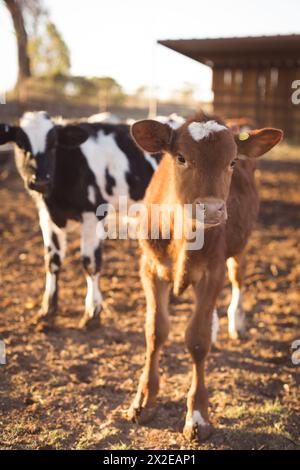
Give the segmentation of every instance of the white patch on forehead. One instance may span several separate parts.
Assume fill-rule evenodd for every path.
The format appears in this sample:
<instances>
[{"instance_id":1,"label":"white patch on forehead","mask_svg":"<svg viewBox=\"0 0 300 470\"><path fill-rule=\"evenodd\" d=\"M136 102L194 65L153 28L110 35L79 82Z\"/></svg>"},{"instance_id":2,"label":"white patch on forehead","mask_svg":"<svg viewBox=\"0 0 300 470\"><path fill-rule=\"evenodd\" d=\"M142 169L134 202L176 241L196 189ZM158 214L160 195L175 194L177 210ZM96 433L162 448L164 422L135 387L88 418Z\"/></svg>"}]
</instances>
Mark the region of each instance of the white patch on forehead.
<instances>
[{"instance_id":1,"label":"white patch on forehead","mask_svg":"<svg viewBox=\"0 0 300 470\"><path fill-rule=\"evenodd\" d=\"M199 141L209 136L211 133L218 132L222 131L227 129L228 128L220 124L213 120L209 120L211 121L203 122L193 122L188 125L188 129L190 134L194 140L198 142Z\"/></svg>"},{"instance_id":2,"label":"white patch on forehead","mask_svg":"<svg viewBox=\"0 0 300 470\"><path fill-rule=\"evenodd\" d=\"M26 112L23 116L20 121L20 126L27 135L30 142L33 154L35 155L40 152L44 152L46 148L46 140L48 132L54 127L54 125L45 112L40 111L38 112Z\"/></svg>"}]
</instances>

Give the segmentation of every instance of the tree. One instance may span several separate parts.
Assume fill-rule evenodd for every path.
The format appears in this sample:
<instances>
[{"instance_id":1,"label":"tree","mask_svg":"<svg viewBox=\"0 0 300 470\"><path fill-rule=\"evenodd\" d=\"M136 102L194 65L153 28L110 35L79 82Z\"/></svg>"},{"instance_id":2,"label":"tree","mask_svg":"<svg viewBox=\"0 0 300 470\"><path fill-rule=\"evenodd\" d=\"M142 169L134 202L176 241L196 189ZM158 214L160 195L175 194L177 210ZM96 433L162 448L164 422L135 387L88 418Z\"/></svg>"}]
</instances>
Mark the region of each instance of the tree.
<instances>
[{"instance_id":1,"label":"tree","mask_svg":"<svg viewBox=\"0 0 300 470\"><path fill-rule=\"evenodd\" d=\"M105 91L107 94L112 95L116 95L122 92L122 88L120 84L113 78L108 76L105 76L101 77L92 77L90 80L95 86L97 89Z\"/></svg>"},{"instance_id":2,"label":"tree","mask_svg":"<svg viewBox=\"0 0 300 470\"><path fill-rule=\"evenodd\" d=\"M139 99L145 99L146 96L149 95L149 87L145 85L140 85L135 91L135 96Z\"/></svg>"},{"instance_id":3,"label":"tree","mask_svg":"<svg viewBox=\"0 0 300 470\"><path fill-rule=\"evenodd\" d=\"M54 24L50 21L45 14L46 21L42 25L39 33L36 31L35 35L30 39L28 48L33 75L38 76L48 76L52 77L60 75L68 75L71 66L70 57L70 52L61 35Z\"/></svg>"},{"instance_id":4,"label":"tree","mask_svg":"<svg viewBox=\"0 0 300 470\"><path fill-rule=\"evenodd\" d=\"M30 58L28 52L28 32L34 29L40 17L44 11L42 0L2 0L10 13L13 23L16 36L18 53L18 85L25 79L31 76Z\"/></svg>"},{"instance_id":5,"label":"tree","mask_svg":"<svg viewBox=\"0 0 300 470\"><path fill-rule=\"evenodd\" d=\"M27 50L28 38L25 26L25 23L20 0L4 0L4 2L9 11L11 15L16 35L18 52L18 83L22 82L26 78L31 77L30 62Z\"/></svg>"},{"instance_id":6,"label":"tree","mask_svg":"<svg viewBox=\"0 0 300 470\"><path fill-rule=\"evenodd\" d=\"M120 84L112 77L103 76L105 77L94 77L89 80L95 87L98 92L99 102L100 108L104 111L108 109L110 104L120 104L125 99L125 95Z\"/></svg>"}]
</instances>

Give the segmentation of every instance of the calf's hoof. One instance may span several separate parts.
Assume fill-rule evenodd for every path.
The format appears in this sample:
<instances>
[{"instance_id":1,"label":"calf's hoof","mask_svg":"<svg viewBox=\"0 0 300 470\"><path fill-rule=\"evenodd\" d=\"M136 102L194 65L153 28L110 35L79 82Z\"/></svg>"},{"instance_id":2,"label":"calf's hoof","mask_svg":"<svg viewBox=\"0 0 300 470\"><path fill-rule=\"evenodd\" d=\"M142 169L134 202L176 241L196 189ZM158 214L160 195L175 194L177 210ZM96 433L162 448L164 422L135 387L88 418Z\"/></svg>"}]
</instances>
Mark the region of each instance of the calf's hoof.
<instances>
[{"instance_id":1,"label":"calf's hoof","mask_svg":"<svg viewBox=\"0 0 300 470\"><path fill-rule=\"evenodd\" d=\"M54 330L55 328L54 321L49 321L42 319L39 322L35 323L35 330L36 332L40 332L47 333Z\"/></svg>"},{"instance_id":2,"label":"calf's hoof","mask_svg":"<svg viewBox=\"0 0 300 470\"><path fill-rule=\"evenodd\" d=\"M228 334L230 338L231 339L236 341L238 340L242 340L247 338L246 332L243 328L243 330L229 331Z\"/></svg>"},{"instance_id":3,"label":"calf's hoof","mask_svg":"<svg viewBox=\"0 0 300 470\"><path fill-rule=\"evenodd\" d=\"M54 326L55 320L55 314L57 309L56 306L51 306L53 307L50 307L46 310L42 307L39 311L33 318L33 325L37 327L39 331L50 329Z\"/></svg>"},{"instance_id":4,"label":"calf's hoof","mask_svg":"<svg viewBox=\"0 0 300 470\"><path fill-rule=\"evenodd\" d=\"M86 312L79 322L79 327L80 329L93 330L100 327L101 323L100 317L100 313L102 308L99 305L94 311L92 316L88 313Z\"/></svg>"},{"instance_id":5,"label":"calf's hoof","mask_svg":"<svg viewBox=\"0 0 300 470\"><path fill-rule=\"evenodd\" d=\"M183 431L184 438L189 442L196 441L200 442L200 443L205 441L213 434L214 430L213 426L209 423L205 425L193 424L195 425L185 425Z\"/></svg>"},{"instance_id":6,"label":"calf's hoof","mask_svg":"<svg viewBox=\"0 0 300 470\"><path fill-rule=\"evenodd\" d=\"M157 407L156 406L143 408L143 407L136 408L133 406L128 409L127 416L128 420L140 425L146 424L152 420L155 416L157 411Z\"/></svg>"}]
</instances>

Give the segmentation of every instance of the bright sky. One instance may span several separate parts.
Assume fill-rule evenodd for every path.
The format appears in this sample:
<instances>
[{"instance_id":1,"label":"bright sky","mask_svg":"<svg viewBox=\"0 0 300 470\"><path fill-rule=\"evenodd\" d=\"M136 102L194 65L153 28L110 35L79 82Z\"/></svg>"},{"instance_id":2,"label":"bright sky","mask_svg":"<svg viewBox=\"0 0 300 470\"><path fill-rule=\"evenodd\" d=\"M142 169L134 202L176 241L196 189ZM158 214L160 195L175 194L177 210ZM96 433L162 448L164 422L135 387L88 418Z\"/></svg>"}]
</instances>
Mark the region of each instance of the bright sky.
<instances>
[{"instance_id":1,"label":"bright sky","mask_svg":"<svg viewBox=\"0 0 300 470\"><path fill-rule=\"evenodd\" d=\"M141 85L151 85L152 80L158 88L159 96L165 96L175 89L180 89L186 81L197 85L197 94L199 98L208 98L211 84L211 69L154 43L157 39L176 38L194 38L232 36L283 34L300 33L300 0L215 0L211 1L189 0L44 0L54 22L62 34L71 51L72 73L79 75L94 76L108 75L117 79L126 90L131 92ZM16 76L16 48L12 24L8 14L0 0L0 55L1 59L0 80L0 91L12 87Z\"/></svg>"}]
</instances>

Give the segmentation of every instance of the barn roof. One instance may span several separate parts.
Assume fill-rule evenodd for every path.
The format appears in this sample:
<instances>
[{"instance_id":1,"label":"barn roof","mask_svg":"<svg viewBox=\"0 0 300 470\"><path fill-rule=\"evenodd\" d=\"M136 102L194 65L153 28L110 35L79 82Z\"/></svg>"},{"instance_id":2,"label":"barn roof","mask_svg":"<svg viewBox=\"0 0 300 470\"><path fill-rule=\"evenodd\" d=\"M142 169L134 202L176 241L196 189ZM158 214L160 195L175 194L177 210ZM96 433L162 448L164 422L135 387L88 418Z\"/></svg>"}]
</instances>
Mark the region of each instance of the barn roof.
<instances>
[{"instance_id":1,"label":"barn roof","mask_svg":"<svg viewBox=\"0 0 300 470\"><path fill-rule=\"evenodd\" d=\"M276 66L285 65L292 66L296 64L300 66L300 34L293 34L291 35L261 36L238 37L195 39L159 40L158 43L206 65L213 66L226 66L237 65L242 66L261 65L272 65Z\"/></svg>"}]
</instances>

